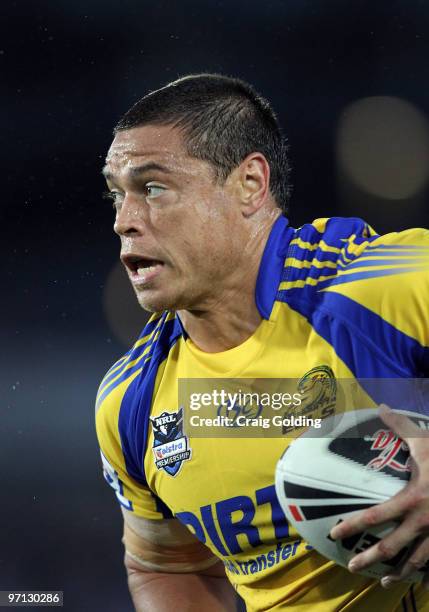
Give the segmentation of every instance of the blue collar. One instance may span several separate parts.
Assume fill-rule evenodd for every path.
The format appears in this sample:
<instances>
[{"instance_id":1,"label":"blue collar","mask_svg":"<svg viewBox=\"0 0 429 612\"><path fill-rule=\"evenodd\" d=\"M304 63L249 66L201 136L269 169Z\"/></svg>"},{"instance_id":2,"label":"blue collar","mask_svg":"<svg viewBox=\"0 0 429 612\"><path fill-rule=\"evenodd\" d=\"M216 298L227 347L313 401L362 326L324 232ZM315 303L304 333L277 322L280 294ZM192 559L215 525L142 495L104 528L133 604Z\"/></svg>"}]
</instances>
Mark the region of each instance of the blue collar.
<instances>
[{"instance_id":1,"label":"blue collar","mask_svg":"<svg viewBox=\"0 0 429 612\"><path fill-rule=\"evenodd\" d=\"M289 244L294 231L289 225L288 219L281 215L273 225L264 250L259 269L255 291L255 303L262 318L269 320L273 305L277 294L280 281L284 266L284 262Z\"/></svg>"}]
</instances>

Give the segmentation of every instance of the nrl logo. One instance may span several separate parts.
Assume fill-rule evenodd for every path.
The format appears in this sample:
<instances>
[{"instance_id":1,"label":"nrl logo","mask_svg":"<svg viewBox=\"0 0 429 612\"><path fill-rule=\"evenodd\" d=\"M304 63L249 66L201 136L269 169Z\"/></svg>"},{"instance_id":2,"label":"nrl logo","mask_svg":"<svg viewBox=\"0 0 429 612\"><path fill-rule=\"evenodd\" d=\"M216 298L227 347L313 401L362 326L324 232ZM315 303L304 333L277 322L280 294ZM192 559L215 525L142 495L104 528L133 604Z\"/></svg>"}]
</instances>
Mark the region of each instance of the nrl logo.
<instances>
[{"instance_id":1,"label":"nrl logo","mask_svg":"<svg viewBox=\"0 0 429 612\"><path fill-rule=\"evenodd\" d=\"M191 449L187 438L183 433L183 407L180 410L172 413L165 411L158 417L150 417L154 438L153 451L155 462L157 469L162 469L171 476L175 476L179 471L183 462L190 459L191 455Z\"/></svg>"},{"instance_id":2,"label":"nrl logo","mask_svg":"<svg viewBox=\"0 0 429 612\"><path fill-rule=\"evenodd\" d=\"M408 447L393 431L380 429L370 436L365 436L365 441L372 442L370 449L372 451L379 451L378 455L369 461L366 467L372 470L378 471L387 466L396 471L403 472L409 472L411 468L409 455L407 458Z\"/></svg>"}]
</instances>

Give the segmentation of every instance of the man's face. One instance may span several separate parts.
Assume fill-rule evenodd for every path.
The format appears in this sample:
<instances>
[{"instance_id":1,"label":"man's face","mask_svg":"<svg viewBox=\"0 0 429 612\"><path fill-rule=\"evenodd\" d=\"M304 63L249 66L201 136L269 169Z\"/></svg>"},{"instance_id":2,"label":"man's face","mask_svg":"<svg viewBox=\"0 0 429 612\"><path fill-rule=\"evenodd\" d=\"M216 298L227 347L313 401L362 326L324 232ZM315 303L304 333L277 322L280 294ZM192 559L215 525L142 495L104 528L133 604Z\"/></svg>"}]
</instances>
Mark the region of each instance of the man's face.
<instances>
[{"instance_id":1,"label":"man's face","mask_svg":"<svg viewBox=\"0 0 429 612\"><path fill-rule=\"evenodd\" d=\"M141 306L150 311L169 309L199 310L208 307L219 299L235 269L240 256L243 219L232 182L228 179L223 186L216 182L212 165L187 155L180 130L168 126L148 125L120 132L116 135L107 155L104 172L114 203L116 214L114 229L121 239L121 258Z\"/></svg>"}]
</instances>

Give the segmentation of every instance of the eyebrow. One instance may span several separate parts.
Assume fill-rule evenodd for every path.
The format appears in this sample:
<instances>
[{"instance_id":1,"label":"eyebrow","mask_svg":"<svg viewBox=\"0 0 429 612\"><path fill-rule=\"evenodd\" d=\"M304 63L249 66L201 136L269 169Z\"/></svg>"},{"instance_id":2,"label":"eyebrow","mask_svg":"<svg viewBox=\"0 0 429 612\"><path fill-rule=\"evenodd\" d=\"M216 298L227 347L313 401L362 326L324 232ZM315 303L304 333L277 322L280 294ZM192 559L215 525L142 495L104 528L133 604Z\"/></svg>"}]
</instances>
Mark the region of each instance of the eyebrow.
<instances>
[{"instance_id":1,"label":"eyebrow","mask_svg":"<svg viewBox=\"0 0 429 612\"><path fill-rule=\"evenodd\" d=\"M134 167L130 168L129 172L130 178L136 178L142 174L151 171L160 171L166 173L171 173L171 170L165 166L154 162L147 162L147 163ZM102 173L106 180L113 180L116 176L108 170L107 165L102 169Z\"/></svg>"}]
</instances>

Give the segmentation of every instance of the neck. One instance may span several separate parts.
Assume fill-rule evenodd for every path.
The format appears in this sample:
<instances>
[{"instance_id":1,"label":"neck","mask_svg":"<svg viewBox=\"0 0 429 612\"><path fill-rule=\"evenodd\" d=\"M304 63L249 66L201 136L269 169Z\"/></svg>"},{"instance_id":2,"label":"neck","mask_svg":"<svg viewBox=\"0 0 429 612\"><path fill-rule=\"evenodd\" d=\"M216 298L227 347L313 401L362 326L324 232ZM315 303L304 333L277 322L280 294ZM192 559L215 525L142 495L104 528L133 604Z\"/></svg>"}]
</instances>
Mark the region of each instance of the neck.
<instances>
[{"instance_id":1,"label":"neck","mask_svg":"<svg viewBox=\"0 0 429 612\"><path fill-rule=\"evenodd\" d=\"M177 311L188 336L199 349L209 353L221 352L235 347L241 344L254 333L262 319L255 302L255 291L260 262L273 222L265 227L259 227L257 232L247 244L243 250L242 265L237 267L228 282L208 302L204 307Z\"/></svg>"},{"instance_id":2,"label":"neck","mask_svg":"<svg viewBox=\"0 0 429 612\"><path fill-rule=\"evenodd\" d=\"M225 351L241 344L254 333L261 321L260 315L256 307L250 303L249 295L244 296L241 292L235 296L234 303L241 302L241 304L229 310L224 300L209 311L179 311L179 315L189 337L198 348L209 353Z\"/></svg>"}]
</instances>

